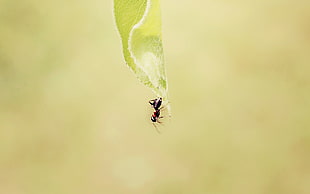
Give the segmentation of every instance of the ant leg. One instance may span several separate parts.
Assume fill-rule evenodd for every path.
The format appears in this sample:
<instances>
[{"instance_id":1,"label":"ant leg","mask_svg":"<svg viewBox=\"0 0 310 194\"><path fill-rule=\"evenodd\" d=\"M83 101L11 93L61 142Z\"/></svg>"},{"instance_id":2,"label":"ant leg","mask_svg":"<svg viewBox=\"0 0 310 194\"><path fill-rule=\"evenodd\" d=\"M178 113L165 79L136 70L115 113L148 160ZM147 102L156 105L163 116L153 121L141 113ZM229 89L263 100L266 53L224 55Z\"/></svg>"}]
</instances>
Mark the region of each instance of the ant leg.
<instances>
[{"instance_id":1,"label":"ant leg","mask_svg":"<svg viewBox=\"0 0 310 194\"><path fill-rule=\"evenodd\" d=\"M153 100L149 100L149 104L154 105L157 99L151 99Z\"/></svg>"},{"instance_id":2,"label":"ant leg","mask_svg":"<svg viewBox=\"0 0 310 194\"><path fill-rule=\"evenodd\" d=\"M158 133L161 134L161 133L155 124L156 123L152 123Z\"/></svg>"},{"instance_id":3,"label":"ant leg","mask_svg":"<svg viewBox=\"0 0 310 194\"><path fill-rule=\"evenodd\" d=\"M161 106L159 109L160 111L166 109L166 106Z\"/></svg>"}]
</instances>

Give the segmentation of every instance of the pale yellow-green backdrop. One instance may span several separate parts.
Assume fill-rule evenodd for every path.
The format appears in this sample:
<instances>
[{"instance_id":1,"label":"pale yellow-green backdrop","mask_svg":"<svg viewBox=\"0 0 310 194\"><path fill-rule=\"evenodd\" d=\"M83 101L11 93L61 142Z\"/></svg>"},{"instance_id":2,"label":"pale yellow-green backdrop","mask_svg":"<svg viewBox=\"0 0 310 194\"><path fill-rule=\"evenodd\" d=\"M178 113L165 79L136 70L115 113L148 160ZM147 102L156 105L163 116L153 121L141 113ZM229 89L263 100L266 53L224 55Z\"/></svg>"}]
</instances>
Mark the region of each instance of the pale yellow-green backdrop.
<instances>
[{"instance_id":1,"label":"pale yellow-green backdrop","mask_svg":"<svg viewBox=\"0 0 310 194\"><path fill-rule=\"evenodd\" d=\"M121 44L112 15L112 0L65 1L61 0L48 1L40 0L0 0L0 194L9 194L192 194L310 194L310 0L263 0L259 1L199 0L186 1L162 0L163 39L169 86L169 92L172 110L172 119L159 127L163 134L158 134L150 122L151 110L147 102L155 97L148 88L138 82L134 75L125 65L121 51Z\"/></svg>"}]
</instances>

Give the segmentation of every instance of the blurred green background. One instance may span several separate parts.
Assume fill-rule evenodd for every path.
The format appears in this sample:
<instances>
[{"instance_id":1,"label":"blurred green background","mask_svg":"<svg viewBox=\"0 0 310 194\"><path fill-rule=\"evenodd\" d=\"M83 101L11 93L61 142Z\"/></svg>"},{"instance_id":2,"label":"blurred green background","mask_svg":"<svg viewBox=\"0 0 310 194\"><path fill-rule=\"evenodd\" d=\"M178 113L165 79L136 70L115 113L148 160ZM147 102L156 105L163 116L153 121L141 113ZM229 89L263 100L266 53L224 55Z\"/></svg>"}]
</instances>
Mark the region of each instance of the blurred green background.
<instances>
[{"instance_id":1,"label":"blurred green background","mask_svg":"<svg viewBox=\"0 0 310 194\"><path fill-rule=\"evenodd\" d=\"M151 110L147 101L155 97L148 88L138 82L134 75L125 65L121 51L121 43L115 27L112 11L112 0L75 1L9 0L0 0L0 194L69 194L102 193L113 194L134 193L173 194L189 193L200 194L306 194L310 192L310 0L290 0L232 1L224 0L162 1L163 38L169 85L169 91L173 118L160 127L162 134L158 134L150 122Z\"/></svg>"}]
</instances>

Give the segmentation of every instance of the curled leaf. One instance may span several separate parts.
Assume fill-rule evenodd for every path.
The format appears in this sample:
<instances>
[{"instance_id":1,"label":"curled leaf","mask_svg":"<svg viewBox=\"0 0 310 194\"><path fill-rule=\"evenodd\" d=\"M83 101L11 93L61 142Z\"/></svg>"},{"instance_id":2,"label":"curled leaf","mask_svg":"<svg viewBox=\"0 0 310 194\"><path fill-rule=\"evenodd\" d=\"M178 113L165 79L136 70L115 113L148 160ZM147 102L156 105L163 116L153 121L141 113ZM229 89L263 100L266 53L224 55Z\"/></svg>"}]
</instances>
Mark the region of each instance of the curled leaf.
<instances>
[{"instance_id":1,"label":"curled leaf","mask_svg":"<svg viewBox=\"0 0 310 194\"><path fill-rule=\"evenodd\" d=\"M164 63L164 59L161 34L161 26L160 5L159 0L114 0L114 13L117 27L121 37L124 57L127 64L132 70L140 81L147 86L158 96L166 100L167 100L167 81Z\"/></svg>"}]
</instances>

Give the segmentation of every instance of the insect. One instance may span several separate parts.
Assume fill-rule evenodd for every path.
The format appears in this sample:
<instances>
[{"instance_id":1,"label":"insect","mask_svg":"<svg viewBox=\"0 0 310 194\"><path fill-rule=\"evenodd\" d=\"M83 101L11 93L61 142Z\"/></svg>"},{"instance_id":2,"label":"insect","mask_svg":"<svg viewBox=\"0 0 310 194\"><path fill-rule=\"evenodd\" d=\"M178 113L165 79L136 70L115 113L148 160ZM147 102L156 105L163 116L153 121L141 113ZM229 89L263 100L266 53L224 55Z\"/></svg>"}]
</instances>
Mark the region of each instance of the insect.
<instances>
[{"instance_id":1,"label":"insect","mask_svg":"<svg viewBox=\"0 0 310 194\"><path fill-rule=\"evenodd\" d=\"M151 117L151 120L158 133L160 133L160 132L156 126L155 123L162 123L158 120L161 118L164 118L159 114L162 112L160 112L163 107L161 107L162 102L162 98L160 97L161 98L154 99L149 101L149 104L153 107L155 111L153 113Z\"/></svg>"}]
</instances>

